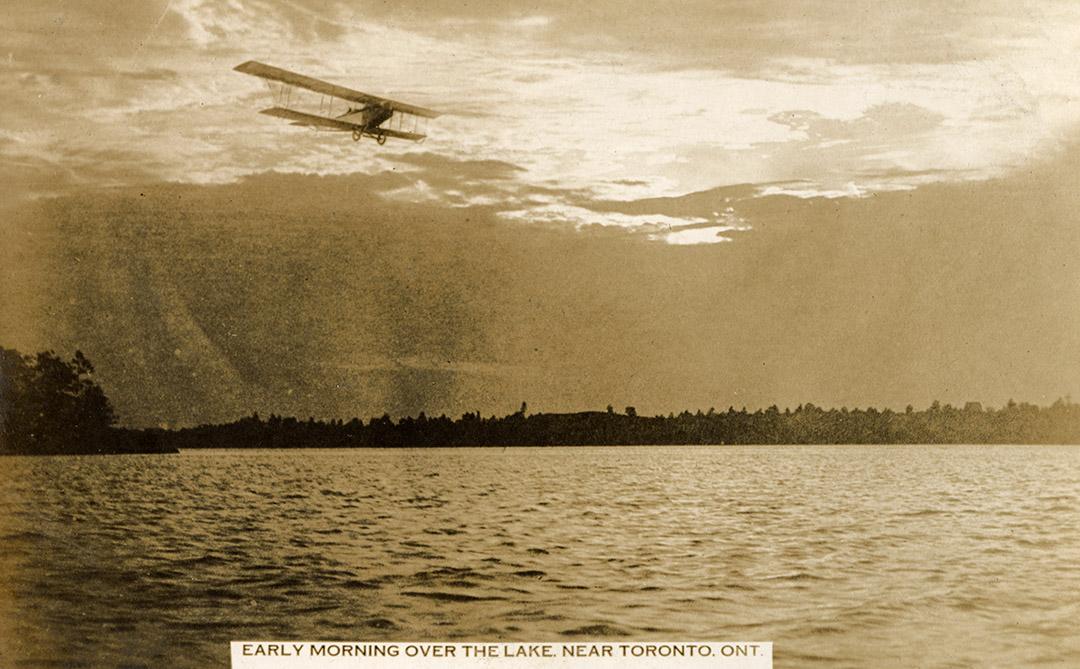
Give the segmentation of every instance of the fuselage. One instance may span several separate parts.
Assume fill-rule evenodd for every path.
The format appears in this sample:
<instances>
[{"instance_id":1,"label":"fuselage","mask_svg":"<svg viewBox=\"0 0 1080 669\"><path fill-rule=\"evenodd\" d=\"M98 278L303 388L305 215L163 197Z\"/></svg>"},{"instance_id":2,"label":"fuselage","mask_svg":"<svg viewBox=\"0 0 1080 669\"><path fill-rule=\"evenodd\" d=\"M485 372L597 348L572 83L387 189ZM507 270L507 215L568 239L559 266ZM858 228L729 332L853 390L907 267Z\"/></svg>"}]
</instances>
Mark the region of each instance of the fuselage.
<instances>
[{"instance_id":1,"label":"fuselage","mask_svg":"<svg viewBox=\"0 0 1080 669\"><path fill-rule=\"evenodd\" d=\"M352 109L337 118L342 121L363 126L364 131L373 130L392 117L393 113L393 109L377 105L369 105L359 109Z\"/></svg>"}]
</instances>

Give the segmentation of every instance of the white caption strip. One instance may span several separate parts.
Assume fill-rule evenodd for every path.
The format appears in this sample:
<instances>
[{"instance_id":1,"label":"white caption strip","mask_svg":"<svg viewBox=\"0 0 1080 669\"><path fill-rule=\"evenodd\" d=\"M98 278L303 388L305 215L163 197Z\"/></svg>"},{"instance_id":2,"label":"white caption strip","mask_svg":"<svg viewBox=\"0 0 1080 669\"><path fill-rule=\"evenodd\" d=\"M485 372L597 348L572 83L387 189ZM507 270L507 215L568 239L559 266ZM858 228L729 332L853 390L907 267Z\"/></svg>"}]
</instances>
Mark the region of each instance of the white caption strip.
<instances>
[{"instance_id":1,"label":"white caption strip","mask_svg":"<svg viewBox=\"0 0 1080 669\"><path fill-rule=\"evenodd\" d=\"M587 669L681 669L686 668L735 669L772 669L772 642L601 642L579 643L440 643L423 642L234 641L231 645L232 669L452 669L565 669L581 667Z\"/></svg>"}]
</instances>

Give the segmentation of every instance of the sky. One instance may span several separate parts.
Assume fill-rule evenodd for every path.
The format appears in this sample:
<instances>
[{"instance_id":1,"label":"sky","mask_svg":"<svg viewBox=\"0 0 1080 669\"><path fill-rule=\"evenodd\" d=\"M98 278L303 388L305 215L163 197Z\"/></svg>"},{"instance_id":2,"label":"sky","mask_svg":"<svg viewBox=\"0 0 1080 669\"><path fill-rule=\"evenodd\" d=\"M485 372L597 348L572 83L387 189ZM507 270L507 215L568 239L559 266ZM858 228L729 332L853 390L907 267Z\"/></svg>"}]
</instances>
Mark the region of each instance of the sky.
<instances>
[{"instance_id":1,"label":"sky","mask_svg":"<svg viewBox=\"0 0 1080 669\"><path fill-rule=\"evenodd\" d=\"M86 350L126 419L135 424L187 424L271 409L330 417L355 413L510 412L526 399L538 410L569 410L627 404L658 412L731 404L926 404L931 400L1046 401L1080 390L1074 357L1080 272L1065 251L1074 248L1080 29L1080 6L1073 2L780 2L590 3L568 2L337 2L251 0L114 3L91 1L8 4L0 28L0 208L8 295L0 305L0 344ZM249 58L446 113L428 124L427 142L352 143L346 135L302 129L255 113L270 104L264 83L231 70ZM175 387L140 391L165 375Z\"/></svg>"},{"instance_id":2,"label":"sky","mask_svg":"<svg viewBox=\"0 0 1080 669\"><path fill-rule=\"evenodd\" d=\"M927 180L982 178L1022 166L1031 156L1059 144L1075 123L1080 76L1076 63L1080 9L1075 2L911 2L885 8L881 2L695 2L638 6L630 13L622 2L337 2L248 0L117 3L88 0L81 2L11 3L4 20L0 150L13 177L6 187L24 192L52 191L71 185L121 184L140 178L218 183L263 170L318 173L377 172L392 167L385 157L426 151L457 159L499 159L520 167L513 184L556 185L622 199L681 194L728 184L787 182L794 193L849 195L877 189L910 187ZM231 68L252 58L373 93L398 98L449 112L431 126L431 140L422 147L402 144L378 151L351 146L335 134L304 131L253 113L269 104L264 84ZM595 221L558 197L544 207L522 202L516 192L502 195L507 212ZM443 195L420 187L408 197ZM633 220L608 218L602 223L631 226Z\"/></svg>"}]
</instances>

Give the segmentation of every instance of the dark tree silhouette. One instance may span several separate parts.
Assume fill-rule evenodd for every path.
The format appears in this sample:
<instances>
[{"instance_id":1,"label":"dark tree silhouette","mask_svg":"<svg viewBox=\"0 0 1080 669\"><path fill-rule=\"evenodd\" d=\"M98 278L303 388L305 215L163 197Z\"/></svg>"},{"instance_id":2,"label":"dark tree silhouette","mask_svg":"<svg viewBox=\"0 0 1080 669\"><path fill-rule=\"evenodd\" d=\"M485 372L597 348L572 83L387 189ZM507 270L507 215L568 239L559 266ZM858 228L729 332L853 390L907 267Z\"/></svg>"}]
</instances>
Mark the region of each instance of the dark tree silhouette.
<instances>
[{"instance_id":1,"label":"dark tree silhouette","mask_svg":"<svg viewBox=\"0 0 1080 669\"><path fill-rule=\"evenodd\" d=\"M14 350L0 347L0 452L21 453L69 453L97 451L114 436L109 429L116 421L116 413L102 389L93 379L94 367L81 351L77 351L72 359L66 362L51 351L40 352L33 356L23 355Z\"/></svg>"},{"instance_id":2,"label":"dark tree silhouette","mask_svg":"<svg viewBox=\"0 0 1080 669\"><path fill-rule=\"evenodd\" d=\"M525 416L522 410L501 418L483 418L479 412L468 412L455 421L445 416L394 419L385 414L365 425L359 420L304 421L272 415L265 423L255 415L230 424L200 426L162 434L163 441L174 448L309 447L492 446L719 444L918 444L955 443L1080 444L1080 406L1064 398L1045 408L1013 402L996 411L971 402L962 409L938 402L922 412L910 408L901 413L886 409L824 409L808 403L791 410L772 406L752 412L730 408L725 412L682 411L678 416L639 416L631 406L622 415L610 410L560 414L538 413Z\"/></svg>"}]
</instances>

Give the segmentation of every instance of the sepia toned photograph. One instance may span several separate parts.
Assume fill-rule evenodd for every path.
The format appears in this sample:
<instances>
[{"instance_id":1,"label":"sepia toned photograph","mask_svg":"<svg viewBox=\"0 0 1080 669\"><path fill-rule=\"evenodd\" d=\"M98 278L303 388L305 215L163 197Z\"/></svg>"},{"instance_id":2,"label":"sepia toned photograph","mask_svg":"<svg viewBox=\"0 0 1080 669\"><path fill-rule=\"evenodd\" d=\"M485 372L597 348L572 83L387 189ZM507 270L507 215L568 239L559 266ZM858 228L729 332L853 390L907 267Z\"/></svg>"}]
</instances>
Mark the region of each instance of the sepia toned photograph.
<instances>
[{"instance_id":1,"label":"sepia toned photograph","mask_svg":"<svg viewBox=\"0 0 1080 669\"><path fill-rule=\"evenodd\" d=\"M692 666L652 655L671 641L741 652L771 646L768 665L783 668L1080 667L1080 232L1080 3L1070 0L1011 1L749 0L642 2L343 0L71 0L7 3L0 14L0 593L0 668L229 668L231 641L343 642L352 653L382 642L579 644L581 655L557 665L597 669L586 644L637 644L625 667ZM361 656L335 663L257 666L382 667ZM252 644L263 653L286 654L288 646ZM497 665L453 660L445 669Z\"/></svg>"}]
</instances>

